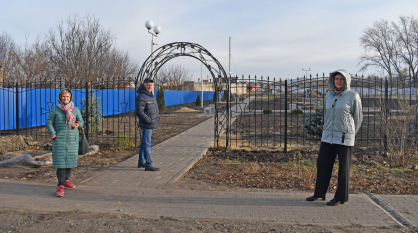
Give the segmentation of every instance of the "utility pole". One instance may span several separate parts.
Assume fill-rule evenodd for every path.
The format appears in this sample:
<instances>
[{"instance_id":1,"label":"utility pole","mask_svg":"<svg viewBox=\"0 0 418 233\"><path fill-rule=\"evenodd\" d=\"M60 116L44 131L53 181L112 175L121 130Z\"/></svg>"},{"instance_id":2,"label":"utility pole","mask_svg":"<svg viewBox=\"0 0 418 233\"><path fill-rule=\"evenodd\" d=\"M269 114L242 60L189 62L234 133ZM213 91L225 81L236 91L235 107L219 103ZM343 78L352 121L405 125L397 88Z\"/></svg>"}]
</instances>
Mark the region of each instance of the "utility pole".
<instances>
[{"instance_id":1,"label":"utility pole","mask_svg":"<svg viewBox=\"0 0 418 233\"><path fill-rule=\"evenodd\" d=\"M311 70L311 68L310 68L306 70L303 68L301 69L304 71L306 71L306 74L305 78L307 78L307 72Z\"/></svg>"},{"instance_id":2,"label":"utility pole","mask_svg":"<svg viewBox=\"0 0 418 233\"><path fill-rule=\"evenodd\" d=\"M229 68L228 87L229 87L228 94L228 100L230 104L230 99L231 93L230 95L231 85L231 37L229 37Z\"/></svg>"}]
</instances>

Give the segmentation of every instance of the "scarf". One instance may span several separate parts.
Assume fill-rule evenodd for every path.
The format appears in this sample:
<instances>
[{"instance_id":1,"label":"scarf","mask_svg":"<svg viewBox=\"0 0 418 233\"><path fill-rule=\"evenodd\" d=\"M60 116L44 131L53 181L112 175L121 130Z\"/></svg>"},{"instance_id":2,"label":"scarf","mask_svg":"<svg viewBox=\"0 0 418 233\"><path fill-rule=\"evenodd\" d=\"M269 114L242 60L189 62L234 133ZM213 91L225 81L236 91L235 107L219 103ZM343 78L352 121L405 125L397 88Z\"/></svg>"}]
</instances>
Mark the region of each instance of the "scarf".
<instances>
[{"instance_id":1,"label":"scarf","mask_svg":"<svg viewBox=\"0 0 418 233\"><path fill-rule=\"evenodd\" d=\"M66 115L66 123L71 126L75 123L75 119L71 111L74 109L74 105L72 101L66 105L59 103L57 105Z\"/></svg>"},{"instance_id":2,"label":"scarf","mask_svg":"<svg viewBox=\"0 0 418 233\"><path fill-rule=\"evenodd\" d=\"M337 90L336 86L335 88L334 86L334 92L337 94L342 93L340 92L344 91L345 87L344 86L341 90Z\"/></svg>"}]
</instances>

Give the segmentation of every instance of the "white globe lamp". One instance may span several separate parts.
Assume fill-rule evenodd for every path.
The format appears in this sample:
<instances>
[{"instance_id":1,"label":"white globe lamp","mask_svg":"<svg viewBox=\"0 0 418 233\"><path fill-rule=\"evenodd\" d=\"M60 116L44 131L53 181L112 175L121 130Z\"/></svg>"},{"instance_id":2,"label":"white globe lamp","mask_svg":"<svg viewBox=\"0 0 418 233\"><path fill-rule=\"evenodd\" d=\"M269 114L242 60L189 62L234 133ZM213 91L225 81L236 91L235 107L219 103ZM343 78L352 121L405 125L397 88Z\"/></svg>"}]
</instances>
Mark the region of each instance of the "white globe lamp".
<instances>
[{"instance_id":1,"label":"white globe lamp","mask_svg":"<svg viewBox=\"0 0 418 233\"><path fill-rule=\"evenodd\" d=\"M153 28L153 24L154 25L152 21L149 20L145 22L145 27L149 30L151 30Z\"/></svg>"},{"instance_id":2,"label":"white globe lamp","mask_svg":"<svg viewBox=\"0 0 418 233\"><path fill-rule=\"evenodd\" d=\"M161 27L159 26L155 26L153 29L154 32L158 35L161 31Z\"/></svg>"}]
</instances>

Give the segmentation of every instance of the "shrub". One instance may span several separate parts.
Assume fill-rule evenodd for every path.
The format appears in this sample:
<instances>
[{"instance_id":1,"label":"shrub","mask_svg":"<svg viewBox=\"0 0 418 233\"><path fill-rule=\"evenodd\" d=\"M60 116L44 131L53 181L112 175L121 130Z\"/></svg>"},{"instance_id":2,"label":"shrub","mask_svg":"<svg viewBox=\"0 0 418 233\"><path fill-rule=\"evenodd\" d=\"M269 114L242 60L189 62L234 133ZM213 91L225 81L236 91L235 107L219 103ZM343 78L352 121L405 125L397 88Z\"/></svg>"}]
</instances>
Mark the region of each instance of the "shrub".
<instances>
[{"instance_id":1,"label":"shrub","mask_svg":"<svg viewBox=\"0 0 418 233\"><path fill-rule=\"evenodd\" d=\"M300 109L296 109L298 108L294 109L293 109L291 113L294 114L303 115L303 111Z\"/></svg>"},{"instance_id":2,"label":"shrub","mask_svg":"<svg viewBox=\"0 0 418 233\"><path fill-rule=\"evenodd\" d=\"M120 134L122 135L118 135L118 137L114 139L114 143L112 147L113 149L118 150L128 150L134 147L134 140L127 135L125 134Z\"/></svg>"},{"instance_id":3,"label":"shrub","mask_svg":"<svg viewBox=\"0 0 418 233\"><path fill-rule=\"evenodd\" d=\"M271 109L264 109L263 112L263 114L272 114L273 113Z\"/></svg>"},{"instance_id":4,"label":"shrub","mask_svg":"<svg viewBox=\"0 0 418 233\"><path fill-rule=\"evenodd\" d=\"M165 106L164 91L162 86L160 86L158 91L157 94L157 103L159 110L160 114L161 113L165 110L166 107Z\"/></svg>"},{"instance_id":5,"label":"shrub","mask_svg":"<svg viewBox=\"0 0 418 233\"><path fill-rule=\"evenodd\" d=\"M228 98L228 93L230 93L226 90L225 89L223 96L223 98L226 102Z\"/></svg>"},{"instance_id":6,"label":"shrub","mask_svg":"<svg viewBox=\"0 0 418 233\"><path fill-rule=\"evenodd\" d=\"M411 135L415 135L418 134L418 106L415 106L415 113L411 123L410 129Z\"/></svg>"},{"instance_id":7,"label":"shrub","mask_svg":"<svg viewBox=\"0 0 418 233\"><path fill-rule=\"evenodd\" d=\"M95 97L95 92L93 89L90 93L90 97L88 103L88 110L89 122L88 120L89 134L92 135L96 135L102 132L102 118L100 115L102 114L101 109L100 103L100 99L99 97ZM87 111L86 107L86 99L82 98L81 105L81 112L83 119L83 120L86 124Z\"/></svg>"},{"instance_id":8,"label":"shrub","mask_svg":"<svg viewBox=\"0 0 418 233\"><path fill-rule=\"evenodd\" d=\"M196 101L195 102L196 106L202 105L201 104L201 102L200 95L197 95Z\"/></svg>"},{"instance_id":9,"label":"shrub","mask_svg":"<svg viewBox=\"0 0 418 233\"><path fill-rule=\"evenodd\" d=\"M416 120L417 119L416 106L410 106L409 100L400 98L390 100L393 106L398 106L397 112L391 112L387 110L389 105L390 104L382 100L378 100L378 107L384 110L379 114L377 116L381 126L381 131L376 133L381 142L381 152L387 156L389 161L390 168L401 166L404 167L414 164L418 161L418 154L416 148L416 144L418 137L414 130L417 125Z\"/></svg>"},{"instance_id":10,"label":"shrub","mask_svg":"<svg viewBox=\"0 0 418 233\"><path fill-rule=\"evenodd\" d=\"M213 101L216 102L217 102L218 98L218 93L219 92L215 91L213 97Z\"/></svg>"},{"instance_id":11,"label":"shrub","mask_svg":"<svg viewBox=\"0 0 418 233\"><path fill-rule=\"evenodd\" d=\"M303 126L306 130L305 136L309 137L307 138L311 138L320 139L322 136L322 132L324 121L324 116L323 107L322 103L317 103L314 108L314 112L308 113L306 113L304 121L302 124Z\"/></svg>"}]
</instances>

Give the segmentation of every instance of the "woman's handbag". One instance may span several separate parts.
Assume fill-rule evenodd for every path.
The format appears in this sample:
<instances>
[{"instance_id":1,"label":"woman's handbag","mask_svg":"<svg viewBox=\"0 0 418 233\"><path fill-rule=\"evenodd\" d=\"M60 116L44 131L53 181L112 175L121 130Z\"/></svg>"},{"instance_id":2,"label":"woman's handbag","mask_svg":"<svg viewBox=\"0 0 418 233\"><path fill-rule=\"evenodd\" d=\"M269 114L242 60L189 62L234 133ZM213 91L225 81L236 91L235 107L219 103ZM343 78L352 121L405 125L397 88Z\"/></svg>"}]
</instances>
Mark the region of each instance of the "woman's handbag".
<instances>
[{"instance_id":1,"label":"woman's handbag","mask_svg":"<svg viewBox=\"0 0 418 233\"><path fill-rule=\"evenodd\" d=\"M83 136L79 142L79 153L77 154L82 155L83 155L89 152L89 146L88 141L84 133L83 134ZM83 130L81 131L83 132Z\"/></svg>"}]
</instances>

